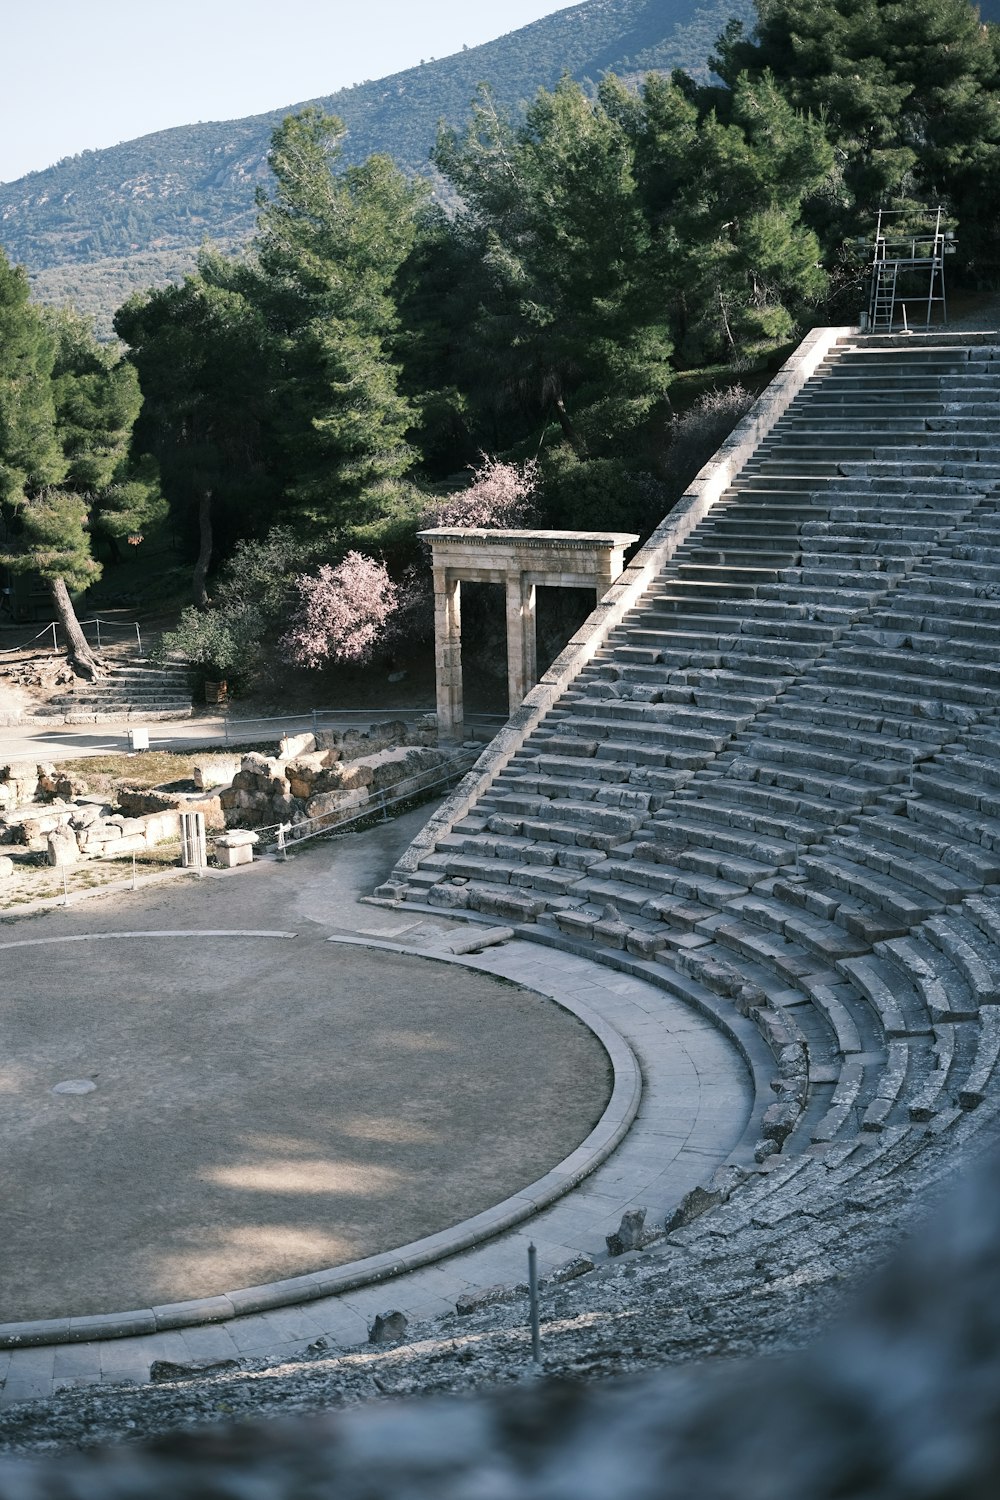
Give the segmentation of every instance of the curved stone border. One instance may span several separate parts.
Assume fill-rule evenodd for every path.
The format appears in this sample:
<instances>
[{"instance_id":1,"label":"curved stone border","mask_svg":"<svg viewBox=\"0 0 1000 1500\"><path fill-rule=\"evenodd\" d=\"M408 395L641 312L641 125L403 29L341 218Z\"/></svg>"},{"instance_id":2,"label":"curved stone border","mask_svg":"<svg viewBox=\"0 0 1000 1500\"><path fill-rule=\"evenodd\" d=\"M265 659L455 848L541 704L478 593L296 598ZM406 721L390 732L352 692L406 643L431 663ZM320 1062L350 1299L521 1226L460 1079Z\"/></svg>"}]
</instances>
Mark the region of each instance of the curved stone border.
<instances>
[{"instance_id":1,"label":"curved stone border","mask_svg":"<svg viewBox=\"0 0 1000 1500\"><path fill-rule=\"evenodd\" d=\"M612 1094L601 1117L584 1141L544 1176L493 1207L446 1229L399 1248L337 1267L205 1298L116 1313L0 1324L0 1350L145 1335L204 1324L303 1303L375 1284L470 1248L531 1217L574 1188L616 1149L636 1117L641 1099L642 1079L638 1062L628 1042L605 1020L583 1002L549 995L518 984L572 1014L586 1026L602 1045L612 1066ZM163 937L295 937L294 933L273 931L197 930L182 930L94 933L0 944L0 949L94 940ZM328 941L381 950L472 968L461 956L436 953L398 943L351 937L331 937Z\"/></svg>"}]
</instances>

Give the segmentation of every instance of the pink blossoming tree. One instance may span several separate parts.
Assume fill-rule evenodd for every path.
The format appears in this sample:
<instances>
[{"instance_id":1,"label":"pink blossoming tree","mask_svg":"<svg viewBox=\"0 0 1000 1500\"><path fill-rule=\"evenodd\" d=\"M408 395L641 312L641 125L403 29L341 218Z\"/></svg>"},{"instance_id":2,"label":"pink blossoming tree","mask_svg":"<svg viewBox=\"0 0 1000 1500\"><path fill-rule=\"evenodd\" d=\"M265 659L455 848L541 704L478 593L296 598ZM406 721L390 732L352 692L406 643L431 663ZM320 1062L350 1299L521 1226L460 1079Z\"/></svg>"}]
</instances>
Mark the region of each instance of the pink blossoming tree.
<instances>
[{"instance_id":1,"label":"pink blossoming tree","mask_svg":"<svg viewBox=\"0 0 1000 1500\"><path fill-rule=\"evenodd\" d=\"M386 626L399 606L399 592L384 564L351 550L337 566L323 564L315 575L299 574L293 582L297 598L291 626L281 642L286 659L296 666L317 668L331 662L360 663L367 661L385 634Z\"/></svg>"},{"instance_id":2,"label":"pink blossoming tree","mask_svg":"<svg viewBox=\"0 0 1000 1500\"><path fill-rule=\"evenodd\" d=\"M510 528L515 529L530 526L536 519L534 500L538 481L538 465L536 460L529 460L519 465L483 454L481 465L471 469L472 479L467 488L428 508L423 517L424 526L496 529Z\"/></svg>"}]
</instances>

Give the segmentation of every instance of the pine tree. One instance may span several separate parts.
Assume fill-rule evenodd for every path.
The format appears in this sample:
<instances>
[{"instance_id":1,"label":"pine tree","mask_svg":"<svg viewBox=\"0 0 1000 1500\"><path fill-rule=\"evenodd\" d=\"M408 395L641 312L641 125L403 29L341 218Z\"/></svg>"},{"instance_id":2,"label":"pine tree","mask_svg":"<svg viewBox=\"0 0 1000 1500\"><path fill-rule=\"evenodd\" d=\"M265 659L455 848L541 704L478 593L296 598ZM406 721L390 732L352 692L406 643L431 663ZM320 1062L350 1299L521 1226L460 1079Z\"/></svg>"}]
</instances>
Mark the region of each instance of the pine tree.
<instances>
[{"instance_id":1,"label":"pine tree","mask_svg":"<svg viewBox=\"0 0 1000 1500\"><path fill-rule=\"evenodd\" d=\"M113 349L97 343L88 320L67 308L45 311L44 317L55 339L56 351L52 374L57 433L68 467L61 486L85 499L87 510L87 527L93 544L100 537L106 544L114 561L120 560L119 539L139 533L163 511L155 462L133 459L131 449L133 428L143 403L136 370Z\"/></svg>"},{"instance_id":2,"label":"pine tree","mask_svg":"<svg viewBox=\"0 0 1000 1500\"><path fill-rule=\"evenodd\" d=\"M820 118L837 153L844 189L839 209L828 203L815 220L831 243L839 236L869 231L877 206L908 200L950 203L959 215L968 257L996 259L997 183L1000 158L1000 78L996 27L983 27L968 0L759 0L759 23L755 39L747 39L738 25L729 27L714 66L731 86L744 71L755 77L770 69L789 101Z\"/></svg>"},{"instance_id":3,"label":"pine tree","mask_svg":"<svg viewBox=\"0 0 1000 1500\"><path fill-rule=\"evenodd\" d=\"M129 360L137 371L145 403L137 431L139 447L156 459L165 496L182 527L189 528L196 538L192 590L197 608L208 606L207 580L221 532L224 546L266 522L278 498L277 482L269 471L267 449L275 377L268 357L269 335L246 292L247 273L244 265L207 250L200 258L198 272L179 286L169 286L131 297L116 314L115 329L129 347Z\"/></svg>"},{"instance_id":4,"label":"pine tree","mask_svg":"<svg viewBox=\"0 0 1000 1500\"><path fill-rule=\"evenodd\" d=\"M70 465L59 439L54 373L58 343L39 312L30 305L27 276L21 267L12 268L0 251L0 504L8 540L1 561L14 570L35 572L45 580L66 635L73 664L82 675L95 676L100 671L77 620L70 593L85 587L99 576L100 568L91 557L87 533L87 506L81 498L59 487L66 481Z\"/></svg>"},{"instance_id":5,"label":"pine tree","mask_svg":"<svg viewBox=\"0 0 1000 1500\"><path fill-rule=\"evenodd\" d=\"M827 287L817 237L803 222L803 203L829 181L834 159L820 123L800 115L782 95L769 74L757 79L738 75L723 121L713 109L703 113L703 99L680 75L671 80L650 76L634 113L638 176L647 214L658 230L658 248L671 289L671 308L681 354L691 364L752 353L789 337Z\"/></svg>"},{"instance_id":6,"label":"pine tree","mask_svg":"<svg viewBox=\"0 0 1000 1500\"><path fill-rule=\"evenodd\" d=\"M633 146L615 111L565 77L553 92L540 91L521 129L514 131L486 89L480 92L469 128L461 139L451 130L440 134L434 158L465 204L462 231L477 244L488 279L472 338L489 352L484 374L495 396L527 415L551 413L577 455L603 451L643 421L669 384L671 344L660 301L652 239L635 181Z\"/></svg>"},{"instance_id":7,"label":"pine tree","mask_svg":"<svg viewBox=\"0 0 1000 1500\"><path fill-rule=\"evenodd\" d=\"M341 123L313 108L287 118L274 133L269 161L276 180L271 196L260 195L258 228L253 247L257 270L249 293L267 326L275 377L273 430L282 471L284 497L307 522L333 527L369 520L378 510L383 494L412 464L416 456L406 440L416 414L401 389L391 343L398 327L395 281L416 240L416 214L425 192L409 183L387 157L373 156L361 166L335 171Z\"/></svg>"}]
</instances>

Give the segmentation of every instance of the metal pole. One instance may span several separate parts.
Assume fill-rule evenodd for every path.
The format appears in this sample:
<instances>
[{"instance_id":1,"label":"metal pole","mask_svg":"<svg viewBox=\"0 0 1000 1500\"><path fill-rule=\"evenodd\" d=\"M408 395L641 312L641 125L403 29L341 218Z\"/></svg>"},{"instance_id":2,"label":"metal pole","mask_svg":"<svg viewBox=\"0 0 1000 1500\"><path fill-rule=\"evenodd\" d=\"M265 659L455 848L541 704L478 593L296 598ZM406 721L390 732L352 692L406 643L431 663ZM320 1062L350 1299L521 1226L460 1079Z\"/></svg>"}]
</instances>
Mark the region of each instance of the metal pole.
<instances>
[{"instance_id":1,"label":"metal pole","mask_svg":"<svg viewBox=\"0 0 1000 1500\"><path fill-rule=\"evenodd\" d=\"M136 890L136 855L134 849L132 852L132 889Z\"/></svg>"},{"instance_id":2,"label":"metal pole","mask_svg":"<svg viewBox=\"0 0 1000 1500\"><path fill-rule=\"evenodd\" d=\"M101 623L99 618L95 618L95 622L97 639L97 648L99 652L101 649L101 636L100 627Z\"/></svg>"},{"instance_id":3,"label":"metal pole","mask_svg":"<svg viewBox=\"0 0 1000 1500\"><path fill-rule=\"evenodd\" d=\"M136 621L135 626L137 641L137 648L139 657L142 657L142 646L140 628L138 623Z\"/></svg>"},{"instance_id":4,"label":"metal pole","mask_svg":"<svg viewBox=\"0 0 1000 1500\"><path fill-rule=\"evenodd\" d=\"M67 870L64 864L62 868L63 890L64 898L63 904L68 906L68 893Z\"/></svg>"},{"instance_id":5,"label":"metal pole","mask_svg":"<svg viewBox=\"0 0 1000 1500\"><path fill-rule=\"evenodd\" d=\"M53 651L56 652L58 651L56 622L54 620L51 625L53 641Z\"/></svg>"},{"instance_id":6,"label":"metal pole","mask_svg":"<svg viewBox=\"0 0 1000 1500\"><path fill-rule=\"evenodd\" d=\"M538 1276L537 1267L537 1250L534 1243L530 1243L528 1249L528 1267L530 1311L532 1346L532 1356L536 1364L541 1365Z\"/></svg>"}]
</instances>

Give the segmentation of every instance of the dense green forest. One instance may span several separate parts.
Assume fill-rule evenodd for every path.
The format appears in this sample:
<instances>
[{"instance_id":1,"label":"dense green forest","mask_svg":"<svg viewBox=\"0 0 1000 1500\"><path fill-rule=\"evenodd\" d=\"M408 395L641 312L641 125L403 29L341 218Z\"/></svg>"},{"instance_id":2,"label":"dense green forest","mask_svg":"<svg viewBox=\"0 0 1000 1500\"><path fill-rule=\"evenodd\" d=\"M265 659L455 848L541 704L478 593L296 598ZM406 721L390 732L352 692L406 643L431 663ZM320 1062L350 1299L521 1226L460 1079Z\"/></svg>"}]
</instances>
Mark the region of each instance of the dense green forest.
<instances>
[{"instance_id":1,"label":"dense green forest","mask_svg":"<svg viewBox=\"0 0 1000 1500\"><path fill-rule=\"evenodd\" d=\"M285 114L303 107L299 104L247 119L182 126L102 150L86 152L0 187L0 242L12 260L27 265L37 297L52 303L71 298L82 311L97 315L105 332L114 308L137 286L177 279L193 266L194 254L203 241L244 241L254 230L254 189L268 181L267 154L270 136ZM440 120L459 126L480 81L489 81L499 102L516 113L527 104L540 86L553 87L563 71L595 84L607 69L636 80L647 69L681 67L703 77L709 50L729 17L751 17L752 0L589 0L481 46L312 101L344 121L343 161L356 165L375 152L387 154L408 173L429 173L429 157Z\"/></svg>"},{"instance_id":2,"label":"dense green forest","mask_svg":"<svg viewBox=\"0 0 1000 1500\"><path fill-rule=\"evenodd\" d=\"M352 161L344 123L315 106L286 117L274 129L251 242L242 250L205 249L184 281L131 295L114 319L125 359L67 334L27 303L23 271L0 278L0 321L6 320L11 381L0 385L0 500L23 565L66 566L79 584L99 534L165 502L190 565L194 602L173 642L207 669L236 671L268 660L279 671L360 654L393 637L411 644L428 625L426 564L416 532L430 524L520 524L650 531L747 404L748 392L810 323L853 320L863 300L864 238L877 207L890 207L904 226L941 202L958 230L962 274L996 284L1000 235L1000 46L964 0L760 0L756 30L729 24L701 78L653 71L638 85L608 73L595 88L565 75L514 112L483 86L461 125L439 129L427 181L380 153ZM78 429L84 454L113 453L88 490L69 441ZM45 534L58 540L55 562L42 546Z\"/></svg>"}]
</instances>

